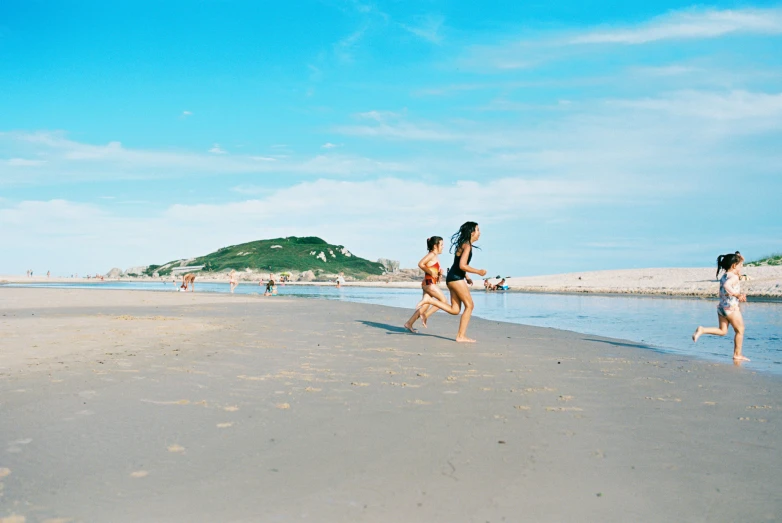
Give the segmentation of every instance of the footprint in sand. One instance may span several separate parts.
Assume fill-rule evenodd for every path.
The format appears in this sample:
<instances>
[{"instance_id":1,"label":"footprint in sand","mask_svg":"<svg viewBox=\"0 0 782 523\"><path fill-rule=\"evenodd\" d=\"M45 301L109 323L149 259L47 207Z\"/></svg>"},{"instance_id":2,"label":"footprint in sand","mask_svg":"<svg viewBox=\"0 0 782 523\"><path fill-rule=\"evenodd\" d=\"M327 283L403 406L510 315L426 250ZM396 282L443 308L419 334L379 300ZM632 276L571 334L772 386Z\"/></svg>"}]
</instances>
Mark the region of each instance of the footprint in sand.
<instances>
[{"instance_id":1,"label":"footprint in sand","mask_svg":"<svg viewBox=\"0 0 782 523\"><path fill-rule=\"evenodd\" d=\"M319 392L323 389L311 387L307 387L303 390L306 392Z\"/></svg>"},{"instance_id":2,"label":"footprint in sand","mask_svg":"<svg viewBox=\"0 0 782 523\"><path fill-rule=\"evenodd\" d=\"M514 409L527 411L531 409L529 406L518 405L514 405Z\"/></svg>"},{"instance_id":3,"label":"footprint in sand","mask_svg":"<svg viewBox=\"0 0 782 523\"><path fill-rule=\"evenodd\" d=\"M286 403L278 403L280 404L276 404L276 408L284 410L289 409L290 409L290 404Z\"/></svg>"},{"instance_id":4,"label":"footprint in sand","mask_svg":"<svg viewBox=\"0 0 782 523\"><path fill-rule=\"evenodd\" d=\"M148 471L142 470L138 470L140 471L135 471L130 474L131 477L136 478L141 478L146 477L149 473Z\"/></svg>"},{"instance_id":5,"label":"footprint in sand","mask_svg":"<svg viewBox=\"0 0 782 523\"><path fill-rule=\"evenodd\" d=\"M222 409L229 412L235 412L239 410L239 407L237 406L227 406Z\"/></svg>"},{"instance_id":6,"label":"footprint in sand","mask_svg":"<svg viewBox=\"0 0 782 523\"><path fill-rule=\"evenodd\" d=\"M23 523L27 522L25 517L20 515L12 514L12 515L5 517L0 517L0 523Z\"/></svg>"},{"instance_id":7,"label":"footprint in sand","mask_svg":"<svg viewBox=\"0 0 782 523\"><path fill-rule=\"evenodd\" d=\"M226 422L224 423L218 423L216 426L219 428L227 428L233 426L233 422Z\"/></svg>"},{"instance_id":8,"label":"footprint in sand","mask_svg":"<svg viewBox=\"0 0 782 523\"><path fill-rule=\"evenodd\" d=\"M370 385L369 383L361 382L351 382L350 385L354 386L365 387L369 386Z\"/></svg>"},{"instance_id":9,"label":"footprint in sand","mask_svg":"<svg viewBox=\"0 0 782 523\"><path fill-rule=\"evenodd\" d=\"M7 468L4 467L0 468L0 478L6 477L10 475L11 474L11 470L8 468Z\"/></svg>"},{"instance_id":10,"label":"footprint in sand","mask_svg":"<svg viewBox=\"0 0 782 523\"><path fill-rule=\"evenodd\" d=\"M168 451L174 453L181 453L185 451L185 448L177 444L174 444L167 447Z\"/></svg>"}]
</instances>

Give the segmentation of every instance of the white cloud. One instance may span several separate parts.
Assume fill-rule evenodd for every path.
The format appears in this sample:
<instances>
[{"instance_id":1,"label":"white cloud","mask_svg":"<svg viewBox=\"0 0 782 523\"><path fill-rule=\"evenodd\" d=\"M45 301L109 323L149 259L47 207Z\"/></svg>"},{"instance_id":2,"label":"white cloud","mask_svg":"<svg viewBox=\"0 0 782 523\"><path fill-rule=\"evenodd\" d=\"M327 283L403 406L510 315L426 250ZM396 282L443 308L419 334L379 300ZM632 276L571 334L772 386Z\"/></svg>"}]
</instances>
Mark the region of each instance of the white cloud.
<instances>
[{"instance_id":1,"label":"white cloud","mask_svg":"<svg viewBox=\"0 0 782 523\"><path fill-rule=\"evenodd\" d=\"M409 166L396 162L387 162L356 156L325 153L314 156L235 154L221 154L222 148L217 143L209 153L175 150L129 149L116 141L103 145L86 144L68 139L64 132L0 132L0 155L13 158L9 161L0 161L0 183L37 182L53 179L62 180L131 179L166 176L171 177L189 176L195 173L203 175L266 173L273 175L284 173L315 177L330 175L341 176L383 174L410 171ZM287 151L287 146L271 146L276 151ZM41 160L21 160L25 158L41 158Z\"/></svg>"},{"instance_id":2,"label":"white cloud","mask_svg":"<svg viewBox=\"0 0 782 523\"><path fill-rule=\"evenodd\" d=\"M632 26L593 28L563 32L540 33L535 37L511 37L500 43L477 45L467 48L464 55L458 62L461 67L482 70L514 70L531 68L547 62L569 58L578 58L591 51L590 47L610 45L639 45L657 42L710 39L733 35L760 35L773 36L782 34L782 7L761 9L750 8L733 10L693 9L674 11Z\"/></svg>"},{"instance_id":3,"label":"white cloud","mask_svg":"<svg viewBox=\"0 0 782 523\"><path fill-rule=\"evenodd\" d=\"M372 259L385 256L404 257L406 265L414 264L421 249L417 243L399 251L399 243L410 244L409 230L428 229L422 236L449 231L470 217L488 225L520 217L556 215L564 210L603 202L610 197L606 190L591 183L562 180L528 180L511 178L484 182L464 181L451 184L433 184L387 178L363 182L320 180L264 192L261 187L249 186L237 188L238 192L259 191L261 198L220 204L173 205L152 214L147 207L142 216L120 215L116 204L106 208L60 200L22 202L0 210L0 242L19 254L20 259L0 258L0 274L19 268L43 263L56 272L104 272L113 266L126 267L139 264L156 263L206 253L226 245L263 238L292 235L318 235L332 242L348 246L355 254ZM462 210L458 217L442 212L445 204ZM410 197L421 194L431 195L433 199Z\"/></svg>"},{"instance_id":4,"label":"white cloud","mask_svg":"<svg viewBox=\"0 0 782 523\"><path fill-rule=\"evenodd\" d=\"M444 17L437 15L426 15L428 16L419 17L409 24L399 24L403 29L429 42L437 44L441 43L443 38L440 32L444 22Z\"/></svg>"},{"instance_id":5,"label":"white cloud","mask_svg":"<svg viewBox=\"0 0 782 523\"><path fill-rule=\"evenodd\" d=\"M738 90L727 93L722 93L691 91L682 91L663 97L629 100L617 100L609 103L624 107L666 112L681 116L688 116L712 120L770 120L777 123L776 127L782 128L782 93L774 94L751 92Z\"/></svg>"},{"instance_id":6,"label":"white cloud","mask_svg":"<svg viewBox=\"0 0 782 523\"><path fill-rule=\"evenodd\" d=\"M215 143L209 151L209 153L222 155L227 154L227 153L228 152L221 148L219 144Z\"/></svg>"},{"instance_id":7,"label":"white cloud","mask_svg":"<svg viewBox=\"0 0 782 523\"><path fill-rule=\"evenodd\" d=\"M6 161L7 165L11 166L20 167L34 167L41 166L47 163L45 160L33 160L21 158L12 158Z\"/></svg>"},{"instance_id":8,"label":"white cloud","mask_svg":"<svg viewBox=\"0 0 782 523\"><path fill-rule=\"evenodd\" d=\"M193 115L193 114L191 111L185 110L181 112L181 118L186 118Z\"/></svg>"},{"instance_id":9,"label":"white cloud","mask_svg":"<svg viewBox=\"0 0 782 523\"><path fill-rule=\"evenodd\" d=\"M346 63L350 63L354 61L353 53L354 53L356 47L363 37L369 28L369 24L365 23L360 28L334 44L333 48L336 56L339 60Z\"/></svg>"},{"instance_id":10,"label":"white cloud","mask_svg":"<svg viewBox=\"0 0 782 523\"><path fill-rule=\"evenodd\" d=\"M602 30L591 30L569 38L567 44L642 44L664 40L700 39L717 37L738 33L775 35L782 34L782 8L758 9L748 8L735 10L710 10L696 9L673 12L653 19L646 23L626 28L614 28Z\"/></svg>"},{"instance_id":11,"label":"white cloud","mask_svg":"<svg viewBox=\"0 0 782 523\"><path fill-rule=\"evenodd\" d=\"M320 147L323 149L333 149L339 147L340 147L340 145L331 143L332 142L327 142Z\"/></svg>"}]
</instances>

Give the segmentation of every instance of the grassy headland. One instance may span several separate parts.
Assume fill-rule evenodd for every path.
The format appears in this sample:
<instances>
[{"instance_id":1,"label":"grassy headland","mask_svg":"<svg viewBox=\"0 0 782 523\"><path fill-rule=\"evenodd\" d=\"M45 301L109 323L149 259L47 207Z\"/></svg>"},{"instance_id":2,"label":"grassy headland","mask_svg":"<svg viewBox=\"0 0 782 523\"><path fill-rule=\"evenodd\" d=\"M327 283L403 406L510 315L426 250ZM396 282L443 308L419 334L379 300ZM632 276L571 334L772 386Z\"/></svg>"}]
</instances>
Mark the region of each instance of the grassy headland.
<instances>
[{"instance_id":1,"label":"grassy headland","mask_svg":"<svg viewBox=\"0 0 782 523\"><path fill-rule=\"evenodd\" d=\"M170 275L173 268L185 265L204 265L203 272L222 272L233 269L240 271L249 269L256 272L271 272L271 273L312 271L316 277L327 274L337 274L342 272L347 276L361 279L371 275L380 275L384 273L384 265L355 256L343 246L330 244L317 237L289 237L255 241L222 248L215 252L199 257L186 260L177 260L161 265L151 265L143 272L151 277L155 272L161 276Z\"/></svg>"}]
</instances>

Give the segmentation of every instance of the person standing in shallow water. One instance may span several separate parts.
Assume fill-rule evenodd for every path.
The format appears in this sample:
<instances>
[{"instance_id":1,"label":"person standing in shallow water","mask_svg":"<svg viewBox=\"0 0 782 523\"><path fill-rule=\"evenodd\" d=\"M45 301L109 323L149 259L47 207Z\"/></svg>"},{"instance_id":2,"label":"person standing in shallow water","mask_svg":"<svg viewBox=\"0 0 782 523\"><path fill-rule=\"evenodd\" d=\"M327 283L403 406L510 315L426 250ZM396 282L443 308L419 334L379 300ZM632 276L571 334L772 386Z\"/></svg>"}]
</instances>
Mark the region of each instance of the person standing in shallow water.
<instances>
[{"instance_id":1,"label":"person standing in shallow water","mask_svg":"<svg viewBox=\"0 0 782 523\"><path fill-rule=\"evenodd\" d=\"M446 301L444 295L438 286L442 272L440 267L438 255L442 253L443 249L443 238L437 236L433 236L427 239L427 246L428 252L419 262L418 266L425 274L422 286L424 297L428 295L443 302ZM427 327L427 319L438 309L431 307L427 307L415 311L411 317L404 325L405 329L413 333L417 333L417 331L413 326L416 321L420 318L424 327Z\"/></svg>"},{"instance_id":2,"label":"person standing in shallow water","mask_svg":"<svg viewBox=\"0 0 782 523\"><path fill-rule=\"evenodd\" d=\"M480 237L481 233L477 222L465 222L451 238L451 247L450 251L454 253L454 261L445 280L451 296L451 304L425 296L415 308L419 309L425 305L431 305L453 315L459 315L463 304L465 309L462 314L456 338L456 342L475 342L475 340L467 337L466 333L474 306L468 285L473 284L467 273L485 276L487 271L483 269L476 269L470 266L474 244Z\"/></svg>"},{"instance_id":3,"label":"person standing in shallow water","mask_svg":"<svg viewBox=\"0 0 782 523\"><path fill-rule=\"evenodd\" d=\"M717 260L717 277L721 271L726 271L720 280L719 296L720 300L717 309L719 327L715 328L699 326L692 337L693 341L697 342L700 336L704 334L723 336L727 334L729 324L734 330L734 361L751 361L742 354L744 327L743 318L739 306L739 302L746 302L746 295L740 293L740 277L744 259L738 252L732 254L720 255Z\"/></svg>"}]
</instances>

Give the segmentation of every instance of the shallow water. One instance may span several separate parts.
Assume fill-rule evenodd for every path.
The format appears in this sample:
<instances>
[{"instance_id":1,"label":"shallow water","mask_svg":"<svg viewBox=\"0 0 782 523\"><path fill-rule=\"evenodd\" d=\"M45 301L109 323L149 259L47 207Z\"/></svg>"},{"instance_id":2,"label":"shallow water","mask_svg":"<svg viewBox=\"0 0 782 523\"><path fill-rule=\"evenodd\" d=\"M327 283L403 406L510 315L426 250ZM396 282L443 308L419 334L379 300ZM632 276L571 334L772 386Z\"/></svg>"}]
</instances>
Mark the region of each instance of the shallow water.
<instances>
[{"instance_id":1,"label":"shallow water","mask_svg":"<svg viewBox=\"0 0 782 523\"><path fill-rule=\"evenodd\" d=\"M582 333L629 340L666 352L682 354L725 363L732 362L733 338L732 329L726 337L704 336L694 345L690 337L698 325L717 326L716 300L619 296L506 293L486 293L479 291L473 294L476 316L493 320L576 331ZM782 375L782 303L750 302L742 305L746 329L743 353L753 361L744 364L744 368ZM399 323L404 323L422 294L416 289L354 287L290 286L280 285L278 294L319 299L329 299L401 307ZM96 284L37 284L29 286L176 291L171 283L111 283ZM198 283L197 292L228 292L228 284ZM246 284L238 286L236 294L262 294L263 287ZM437 314L430 321L437 322Z\"/></svg>"}]
</instances>

